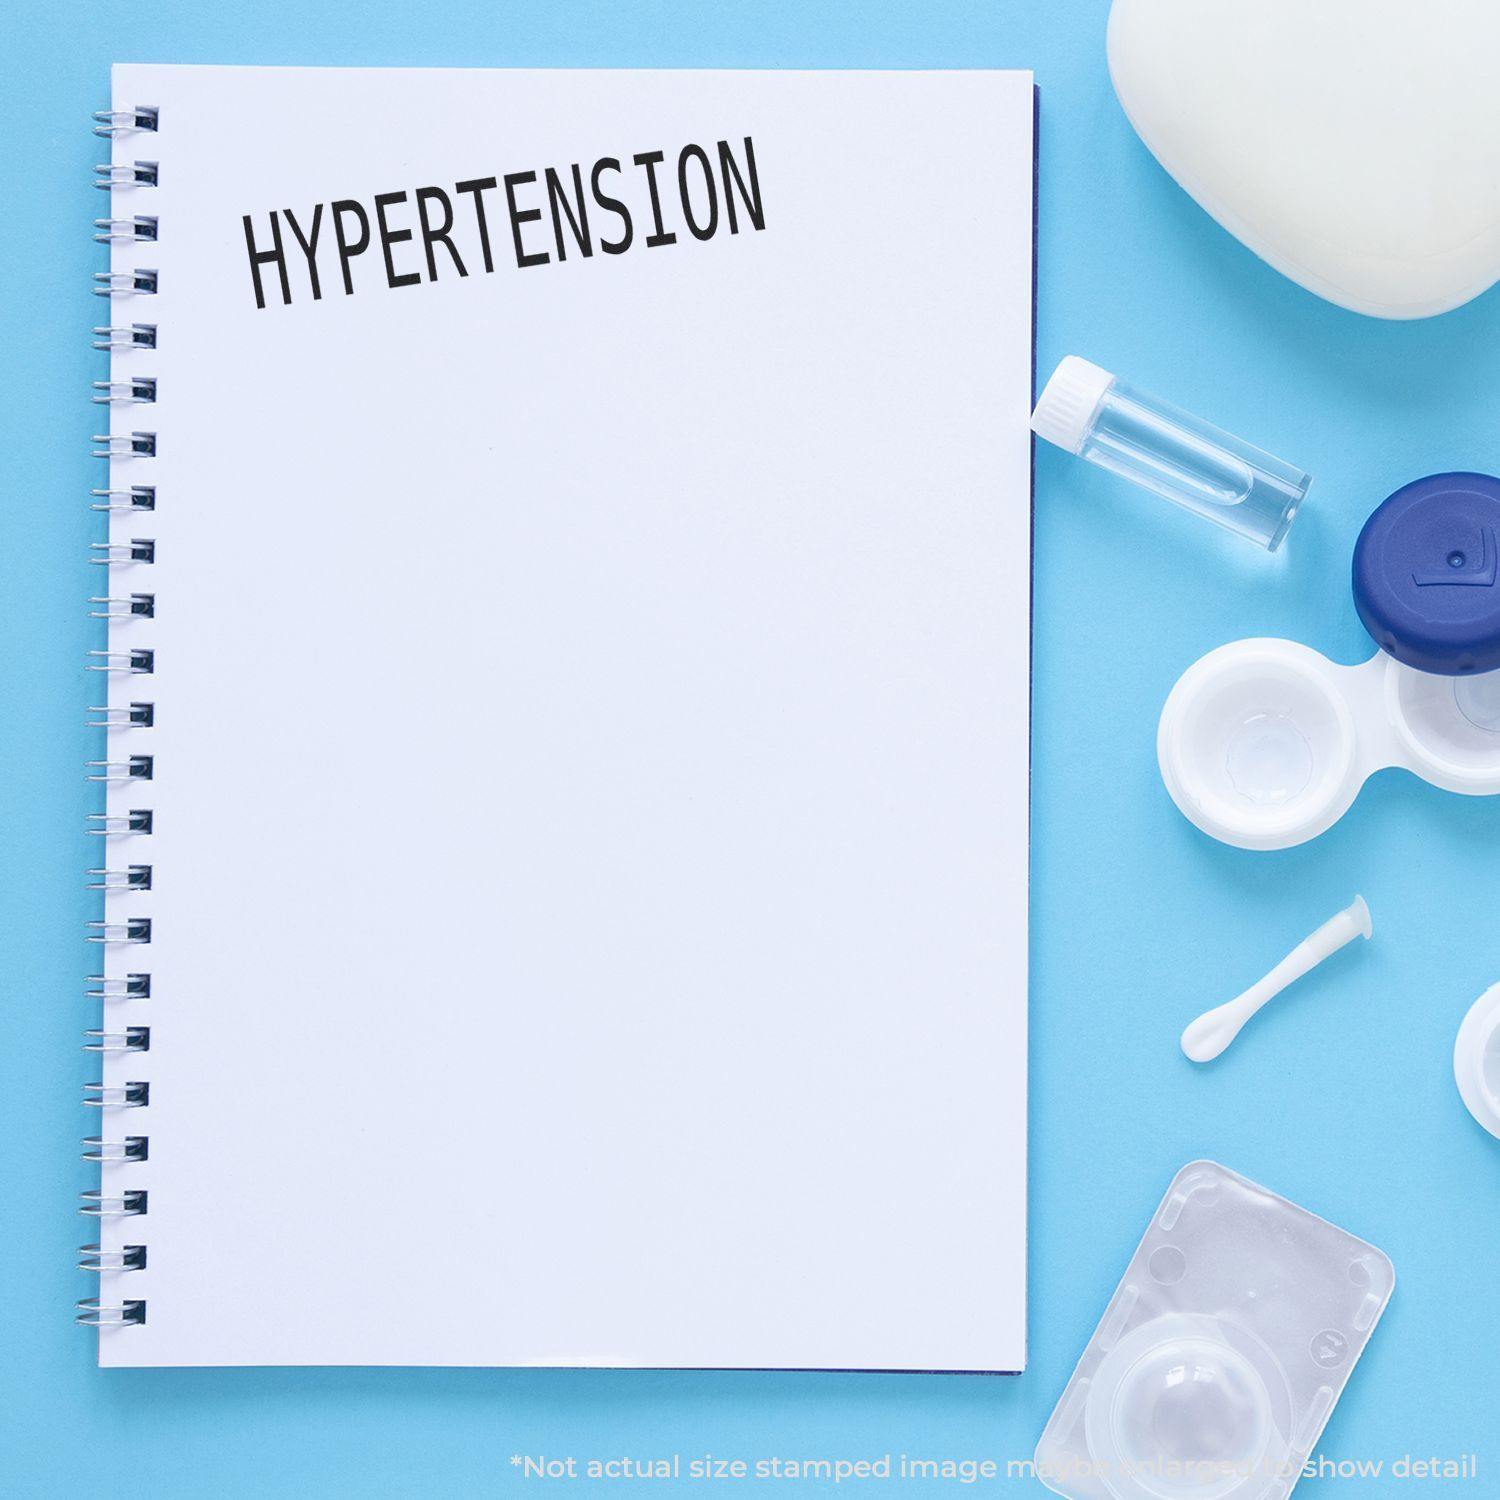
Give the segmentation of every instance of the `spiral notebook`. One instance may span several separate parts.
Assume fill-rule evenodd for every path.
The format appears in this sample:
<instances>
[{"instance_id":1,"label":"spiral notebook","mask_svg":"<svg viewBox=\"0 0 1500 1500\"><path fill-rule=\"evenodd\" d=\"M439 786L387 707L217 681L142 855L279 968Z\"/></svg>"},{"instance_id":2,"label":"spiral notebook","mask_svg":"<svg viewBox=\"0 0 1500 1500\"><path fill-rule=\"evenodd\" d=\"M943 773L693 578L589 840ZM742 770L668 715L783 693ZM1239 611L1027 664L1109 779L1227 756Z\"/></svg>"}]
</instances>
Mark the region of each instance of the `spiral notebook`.
<instances>
[{"instance_id":1,"label":"spiral notebook","mask_svg":"<svg viewBox=\"0 0 1500 1500\"><path fill-rule=\"evenodd\" d=\"M541 1365L1018 1371L1025 1361L1025 1169L1034 85L1025 72L374 71L117 66L102 186L101 455L97 750L96 1082L88 1085L98 1242L83 1253L101 1365Z\"/></svg>"}]
</instances>

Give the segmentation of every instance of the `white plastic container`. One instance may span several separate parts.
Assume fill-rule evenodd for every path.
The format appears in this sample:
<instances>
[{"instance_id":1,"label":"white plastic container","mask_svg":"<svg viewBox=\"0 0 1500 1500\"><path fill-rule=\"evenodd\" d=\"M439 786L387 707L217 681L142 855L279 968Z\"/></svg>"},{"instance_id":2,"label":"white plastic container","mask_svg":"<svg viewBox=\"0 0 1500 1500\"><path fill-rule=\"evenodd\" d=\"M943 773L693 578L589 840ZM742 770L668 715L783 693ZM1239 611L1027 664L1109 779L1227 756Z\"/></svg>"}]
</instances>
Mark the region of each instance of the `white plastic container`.
<instances>
[{"instance_id":1,"label":"white plastic container","mask_svg":"<svg viewBox=\"0 0 1500 1500\"><path fill-rule=\"evenodd\" d=\"M1419 672L1381 652L1360 666L1342 666L1292 640L1261 638L1233 642L1202 657L1176 683L1164 707L1158 727L1158 758L1163 781L1179 809L1201 829L1221 841L1250 850L1289 848L1323 833L1346 812L1369 776L1384 767L1403 767L1438 787L1470 795L1500 794L1500 713L1487 728L1493 700L1500 697L1500 673L1469 679Z\"/></svg>"},{"instance_id":2,"label":"white plastic container","mask_svg":"<svg viewBox=\"0 0 1500 1500\"><path fill-rule=\"evenodd\" d=\"M1465 1105L1478 1123L1492 1135L1500 1139L1500 983L1485 992L1467 1013L1455 1044L1454 1065L1456 1082Z\"/></svg>"},{"instance_id":3,"label":"white plastic container","mask_svg":"<svg viewBox=\"0 0 1500 1500\"><path fill-rule=\"evenodd\" d=\"M1355 548L1352 579L1355 608L1381 651L1361 666L1345 667L1292 640L1241 640L1209 653L1184 672L1165 704L1157 733L1162 778L1178 807L1199 827L1222 841L1249 849L1282 849L1319 835L1344 813L1374 770L1399 766L1449 791L1473 795L1500 793L1500 478L1470 471L1429 476L1397 489L1367 520Z\"/></svg>"}]
</instances>

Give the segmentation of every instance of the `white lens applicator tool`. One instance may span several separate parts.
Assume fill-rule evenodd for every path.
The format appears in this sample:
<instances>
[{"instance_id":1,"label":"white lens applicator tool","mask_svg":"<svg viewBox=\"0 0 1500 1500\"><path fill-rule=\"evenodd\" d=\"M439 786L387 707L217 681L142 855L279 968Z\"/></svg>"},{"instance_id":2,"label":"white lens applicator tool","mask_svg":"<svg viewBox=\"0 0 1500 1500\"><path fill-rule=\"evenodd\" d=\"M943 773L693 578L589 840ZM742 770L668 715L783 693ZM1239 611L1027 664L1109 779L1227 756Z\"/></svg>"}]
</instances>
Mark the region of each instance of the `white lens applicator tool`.
<instances>
[{"instance_id":1,"label":"white lens applicator tool","mask_svg":"<svg viewBox=\"0 0 1500 1500\"><path fill-rule=\"evenodd\" d=\"M1354 901L1300 943L1264 977L1232 1001L1200 1015L1183 1031L1180 1044L1185 1055L1194 1062L1205 1063L1217 1058L1232 1043L1246 1022L1276 995L1357 937L1370 938L1373 930L1369 909L1362 896L1356 896Z\"/></svg>"}]
</instances>

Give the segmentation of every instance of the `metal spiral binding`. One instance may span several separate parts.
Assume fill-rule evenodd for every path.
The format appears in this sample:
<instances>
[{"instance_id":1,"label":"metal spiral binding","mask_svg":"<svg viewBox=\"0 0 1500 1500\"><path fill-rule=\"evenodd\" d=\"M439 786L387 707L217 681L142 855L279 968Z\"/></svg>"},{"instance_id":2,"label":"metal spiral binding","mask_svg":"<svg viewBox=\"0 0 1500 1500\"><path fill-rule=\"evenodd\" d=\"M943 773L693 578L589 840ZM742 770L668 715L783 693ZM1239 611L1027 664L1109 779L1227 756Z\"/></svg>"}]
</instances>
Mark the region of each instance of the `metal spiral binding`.
<instances>
[{"instance_id":1,"label":"metal spiral binding","mask_svg":"<svg viewBox=\"0 0 1500 1500\"><path fill-rule=\"evenodd\" d=\"M93 291L95 295L110 297L133 293L156 294L158 290L158 274L156 270L141 268L126 272L95 272L93 278Z\"/></svg>"},{"instance_id":2,"label":"metal spiral binding","mask_svg":"<svg viewBox=\"0 0 1500 1500\"><path fill-rule=\"evenodd\" d=\"M95 111L92 117L94 121L94 134L105 137L111 137L138 131L155 132L159 127L159 111L153 107L136 106L131 108Z\"/></svg>"},{"instance_id":3,"label":"metal spiral binding","mask_svg":"<svg viewBox=\"0 0 1500 1500\"><path fill-rule=\"evenodd\" d=\"M123 1032L113 1033L92 1029L86 1032L85 1050L96 1052L144 1052L150 1049L150 1028L139 1026L126 1027Z\"/></svg>"},{"instance_id":4,"label":"metal spiral binding","mask_svg":"<svg viewBox=\"0 0 1500 1500\"><path fill-rule=\"evenodd\" d=\"M90 546L90 562L106 569L111 583L88 602L92 618L105 620L112 637L106 648L89 651L88 671L140 680L145 692L110 692L88 710L88 727L105 732L111 751L88 765L89 780L114 786L137 786L155 779L155 757L140 736L154 729L156 710L146 681L155 671L154 650L136 640L156 616L156 594L146 581L157 559L156 539L129 534L157 509L157 485L139 480L139 465L156 458L157 433L138 429L129 418L158 402L157 378L131 368L135 358L157 348L158 328L149 316L108 320L93 330L93 345L117 358L107 378L92 382L91 402L111 416L110 430L93 437L92 453L112 470L104 486L91 491L91 508L110 518L111 536ZM88 924L88 940L105 953L151 953L152 922L136 905L153 887L156 869L149 853L155 818L152 809L114 806L88 815L88 831L113 852L124 838L123 858L102 854L87 875L89 889L103 893L105 916ZM132 964L128 972L101 972L88 977L85 993L111 1020L85 1033L84 1048L106 1062L106 1078L84 1085L83 1102L109 1121L125 1111L150 1110L150 1080L108 1075L111 1068L150 1052L151 1027L136 1023L134 1006L151 998L153 980L147 964ZM131 247L159 243L158 215L135 208L159 183L159 164L131 154L95 167L94 184L112 195L111 214L93 221L94 241L122 249L111 267L92 276L94 294L135 308L161 291L156 265L120 265ZM100 1187L81 1194L80 1213L101 1220L133 1219L148 1214L148 1191L120 1179L150 1157L147 1131L84 1137L82 1155L101 1169ZM79 1269L100 1277L102 1287L147 1268L145 1243L81 1246ZM146 1299L102 1296L78 1302L77 1322L103 1330L144 1324ZM110 140L159 131L159 111L140 104L95 113L94 132ZM113 472L116 464L129 465L128 479Z\"/></svg>"},{"instance_id":5,"label":"metal spiral binding","mask_svg":"<svg viewBox=\"0 0 1500 1500\"><path fill-rule=\"evenodd\" d=\"M154 831L154 813L148 809L133 809L124 814L112 815L105 813L87 814L89 826L88 831L91 836L115 836L130 833L150 833Z\"/></svg>"},{"instance_id":6,"label":"metal spiral binding","mask_svg":"<svg viewBox=\"0 0 1500 1500\"><path fill-rule=\"evenodd\" d=\"M138 1190L129 1190L117 1195L106 1194L101 1190L91 1190L80 1195L83 1201L79 1210L80 1214L100 1218L116 1218L142 1216L147 1212L148 1196L146 1192Z\"/></svg>"},{"instance_id":7,"label":"metal spiral binding","mask_svg":"<svg viewBox=\"0 0 1500 1500\"><path fill-rule=\"evenodd\" d=\"M101 868L92 869L87 873L98 878L89 882L88 889L107 890L125 889L130 890L150 890L152 886L153 868L150 864L133 865L123 870L113 870Z\"/></svg>"},{"instance_id":8,"label":"metal spiral binding","mask_svg":"<svg viewBox=\"0 0 1500 1500\"><path fill-rule=\"evenodd\" d=\"M150 1138L143 1136L128 1136L118 1142L97 1136L84 1137L81 1143L85 1149L81 1153L83 1160L101 1163L108 1162L136 1162L148 1160Z\"/></svg>"},{"instance_id":9,"label":"metal spiral binding","mask_svg":"<svg viewBox=\"0 0 1500 1500\"><path fill-rule=\"evenodd\" d=\"M136 323L128 325L95 326L93 330L93 349L105 351L136 349L153 349L157 347L157 328L155 324Z\"/></svg>"},{"instance_id":10,"label":"metal spiral binding","mask_svg":"<svg viewBox=\"0 0 1500 1500\"><path fill-rule=\"evenodd\" d=\"M91 507L94 511L110 512L130 512L155 511L155 486L135 485L128 489L95 488L91 492L93 500Z\"/></svg>"},{"instance_id":11,"label":"metal spiral binding","mask_svg":"<svg viewBox=\"0 0 1500 1500\"><path fill-rule=\"evenodd\" d=\"M94 221L95 232L93 237L96 242L102 244L155 242L158 237L159 224L156 216L138 215L130 218L99 218Z\"/></svg>"},{"instance_id":12,"label":"metal spiral binding","mask_svg":"<svg viewBox=\"0 0 1500 1500\"><path fill-rule=\"evenodd\" d=\"M103 975L90 975L87 982L91 986L86 992L86 998L104 1000L141 999L151 998L151 975L147 973L128 973L123 976L108 977Z\"/></svg>"},{"instance_id":13,"label":"metal spiral binding","mask_svg":"<svg viewBox=\"0 0 1500 1500\"><path fill-rule=\"evenodd\" d=\"M138 377L130 381L93 381L94 394L92 399L95 404L115 406L120 405L151 404L156 401L156 380L149 377Z\"/></svg>"},{"instance_id":14,"label":"metal spiral binding","mask_svg":"<svg viewBox=\"0 0 1500 1500\"><path fill-rule=\"evenodd\" d=\"M152 187L159 185L158 164L150 161L135 161L122 164L100 164L95 167L95 186L103 190L112 192L121 188Z\"/></svg>"},{"instance_id":15,"label":"metal spiral binding","mask_svg":"<svg viewBox=\"0 0 1500 1500\"><path fill-rule=\"evenodd\" d=\"M154 704L147 702L134 702L124 707L112 707L104 704L90 707L89 712L100 716L87 721L87 727L100 728L153 727L155 717Z\"/></svg>"},{"instance_id":16,"label":"metal spiral binding","mask_svg":"<svg viewBox=\"0 0 1500 1500\"><path fill-rule=\"evenodd\" d=\"M106 1251L96 1244L80 1246L81 1258L77 1266L81 1270L102 1273L108 1271L127 1271L144 1269L146 1264L146 1247L142 1245L126 1245L117 1251Z\"/></svg>"},{"instance_id":17,"label":"metal spiral binding","mask_svg":"<svg viewBox=\"0 0 1500 1500\"><path fill-rule=\"evenodd\" d=\"M82 1325L101 1328L144 1324L146 1320L146 1302L142 1300L126 1300L117 1304L105 1304L97 1299L83 1299L78 1302L77 1322Z\"/></svg>"},{"instance_id":18,"label":"metal spiral binding","mask_svg":"<svg viewBox=\"0 0 1500 1500\"><path fill-rule=\"evenodd\" d=\"M151 674L154 669L154 654L151 650L138 648L127 652L116 652L105 650L89 650L88 655L99 660L89 662L87 670L111 673Z\"/></svg>"},{"instance_id":19,"label":"metal spiral binding","mask_svg":"<svg viewBox=\"0 0 1500 1500\"><path fill-rule=\"evenodd\" d=\"M121 923L112 923L105 921L90 921L87 925L91 930L87 940L98 944L149 944L151 940L151 920L147 918L133 918Z\"/></svg>"},{"instance_id":20,"label":"metal spiral binding","mask_svg":"<svg viewBox=\"0 0 1500 1500\"><path fill-rule=\"evenodd\" d=\"M156 558L155 550L156 544L154 539L143 539L133 538L127 543L96 542L91 544L92 555L89 561L96 565L112 565L133 562L154 562Z\"/></svg>"},{"instance_id":21,"label":"metal spiral binding","mask_svg":"<svg viewBox=\"0 0 1500 1500\"><path fill-rule=\"evenodd\" d=\"M149 1084L143 1081L132 1081L120 1086L109 1086L101 1082L85 1083L83 1101L87 1106L101 1109L112 1108L143 1108L149 1105Z\"/></svg>"},{"instance_id":22,"label":"metal spiral binding","mask_svg":"<svg viewBox=\"0 0 1500 1500\"><path fill-rule=\"evenodd\" d=\"M150 593L134 593L128 596L94 596L88 602L100 607L90 612L93 618L153 617L155 612L155 595Z\"/></svg>"},{"instance_id":23,"label":"metal spiral binding","mask_svg":"<svg viewBox=\"0 0 1500 1500\"><path fill-rule=\"evenodd\" d=\"M149 781L154 775L154 757L142 755L133 755L126 761L93 761L87 763L90 773L88 777L90 781L110 783L140 779Z\"/></svg>"},{"instance_id":24,"label":"metal spiral binding","mask_svg":"<svg viewBox=\"0 0 1500 1500\"><path fill-rule=\"evenodd\" d=\"M156 457L156 434L152 432L137 431L125 434L96 434L91 440L97 445L92 451L92 457L108 459L123 459L135 457Z\"/></svg>"}]
</instances>

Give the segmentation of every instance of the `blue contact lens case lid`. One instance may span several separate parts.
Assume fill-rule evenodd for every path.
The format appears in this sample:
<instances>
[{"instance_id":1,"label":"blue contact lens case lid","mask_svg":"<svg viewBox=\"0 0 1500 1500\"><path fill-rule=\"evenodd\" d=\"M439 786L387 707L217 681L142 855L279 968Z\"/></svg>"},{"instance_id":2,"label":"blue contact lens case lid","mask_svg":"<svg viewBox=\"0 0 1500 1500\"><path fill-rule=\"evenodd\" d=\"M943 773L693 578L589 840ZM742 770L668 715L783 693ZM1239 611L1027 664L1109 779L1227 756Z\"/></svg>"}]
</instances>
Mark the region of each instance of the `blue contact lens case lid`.
<instances>
[{"instance_id":1,"label":"blue contact lens case lid","mask_svg":"<svg viewBox=\"0 0 1500 1500\"><path fill-rule=\"evenodd\" d=\"M1378 645L1397 660L1420 671L1451 677L1500 670L1500 479L1479 473L1455 472L1429 476L1402 487L1382 503L1368 519L1356 544L1353 562L1353 594L1359 617Z\"/></svg>"}]
</instances>

